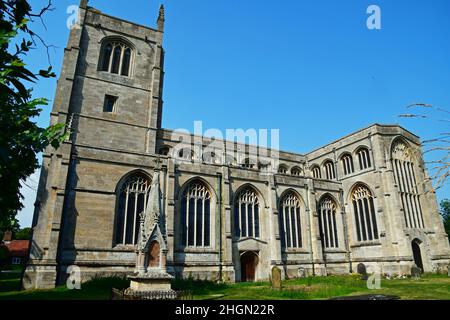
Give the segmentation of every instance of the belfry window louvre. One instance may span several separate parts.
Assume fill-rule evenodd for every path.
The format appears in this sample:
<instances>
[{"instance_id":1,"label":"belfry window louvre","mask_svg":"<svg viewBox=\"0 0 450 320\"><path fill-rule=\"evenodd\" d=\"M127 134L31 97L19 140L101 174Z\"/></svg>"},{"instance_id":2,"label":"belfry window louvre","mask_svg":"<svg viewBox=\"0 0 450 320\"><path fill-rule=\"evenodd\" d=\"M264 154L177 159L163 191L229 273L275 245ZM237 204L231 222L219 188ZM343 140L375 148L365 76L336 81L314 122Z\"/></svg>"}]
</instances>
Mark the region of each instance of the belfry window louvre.
<instances>
[{"instance_id":1,"label":"belfry window louvre","mask_svg":"<svg viewBox=\"0 0 450 320\"><path fill-rule=\"evenodd\" d=\"M105 43L102 47L100 67L100 71L103 71L115 74L119 74L123 76L129 76L130 74L132 59L132 49L124 43L120 41L115 40Z\"/></svg>"},{"instance_id":2,"label":"belfry window louvre","mask_svg":"<svg viewBox=\"0 0 450 320\"><path fill-rule=\"evenodd\" d=\"M371 165L371 160L369 150L366 148L362 148L358 150L357 155L359 163L360 170L364 170L369 168L373 165Z\"/></svg>"},{"instance_id":3,"label":"belfry window louvre","mask_svg":"<svg viewBox=\"0 0 450 320\"><path fill-rule=\"evenodd\" d=\"M321 237L323 244L326 248L338 248L339 244L337 226L336 216L337 212L337 208L336 204L331 197L327 196L322 199L318 206L319 224L320 231Z\"/></svg>"},{"instance_id":4,"label":"belfry window louvre","mask_svg":"<svg viewBox=\"0 0 450 320\"><path fill-rule=\"evenodd\" d=\"M398 185L404 217L407 228L414 228L421 229L425 228L420 199L420 195L418 190L418 186L415 173L415 168L412 154L410 148L406 146L403 142L399 141L394 145L392 153L392 162L396 184Z\"/></svg>"},{"instance_id":5,"label":"belfry window louvre","mask_svg":"<svg viewBox=\"0 0 450 320\"><path fill-rule=\"evenodd\" d=\"M324 168L326 173L326 179L329 180L335 180L336 178L335 170L334 165L335 164L331 161L328 161L324 164Z\"/></svg>"},{"instance_id":6,"label":"belfry window louvre","mask_svg":"<svg viewBox=\"0 0 450 320\"><path fill-rule=\"evenodd\" d=\"M342 157L342 163L343 167L344 175L348 175L354 173L354 166L353 159L351 155L347 154Z\"/></svg>"},{"instance_id":7,"label":"belfry window louvre","mask_svg":"<svg viewBox=\"0 0 450 320\"><path fill-rule=\"evenodd\" d=\"M357 240L360 242L368 241L377 240L379 239L377 222L373 197L370 191L364 186L359 186L355 188L352 194L352 200Z\"/></svg>"},{"instance_id":8,"label":"belfry window louvre","mask_svg":"<svg viewBox=\"0 0 450 320\"><path fill-rule=\"evenodd\" d=\"M140 214L145 211L151 184L147 178L141 175L136 175L128 178L123 184L120 190L117 218L116 239L116 244L129 245L134 245L137 243L140 224Z\"/></svg>"},{"instance_id":9,"label":"belfry window louvre","mask_svg":"<svg viewBox=\"0 0 450 320\"><path fill-rule=\"evenodd\" d=\"M300 248L303 246L302 235L301 208L300 201L296 195L290 192L281 200L280 215L281 241L284 248Z\"/></svg>"},{"instance_id":10,"label":"belfry window louvre","mask_svg":"<svg viewBox=\"0 0 450 320\"><path fill-rule=\"evenodd\" d=\"M181 223L182 227L181 244L186 247L210 247L211 243L211 194L203 183L199 182L192 182L186 189L183 194L181 201Z\"/></svg>"},{"instance_id":11,"label":"belfry window louvre","mask_svg":"<svg viewBox=\"0 0 450 320\"><path fill-rule=\"evenodd\" d=\"M240 192L235 203L235 212L234 216L235 224L235 234L237 238L260 238L260 205L258 197L253 189L248 187L244 190Z\"/></svg>"}]
</instances>

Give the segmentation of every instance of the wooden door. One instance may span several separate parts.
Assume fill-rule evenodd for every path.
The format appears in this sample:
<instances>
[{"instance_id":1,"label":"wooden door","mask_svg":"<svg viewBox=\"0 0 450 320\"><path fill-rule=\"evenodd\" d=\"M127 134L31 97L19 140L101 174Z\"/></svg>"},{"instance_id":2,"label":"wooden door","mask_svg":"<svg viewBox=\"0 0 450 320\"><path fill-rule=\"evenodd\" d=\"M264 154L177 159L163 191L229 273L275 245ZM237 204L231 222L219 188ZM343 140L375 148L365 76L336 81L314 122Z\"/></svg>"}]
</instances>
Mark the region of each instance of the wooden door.
<instances>
[{"instance_id":1,"label":"wooden door","mask_svg":"<svg viewBox=\"0 0 450 320\"><path fill-rule=\"evenodd\" d=\"M245 252L241 257L241 281L244 282L254 282L256 279L256 270L258 262L258 256L253 252Z\"/></svg>"},{"instance_id":2,"label":"wooden door","mask_svg":"<svg viewBox=\"0 0 450 320\"><path fill-rule=\"evenodd\" d=\"M152 268L156 268L160 267L160 245L157 241L153 241L150 245L148 255L148 267Z\"/></svg>"}]
</instances>

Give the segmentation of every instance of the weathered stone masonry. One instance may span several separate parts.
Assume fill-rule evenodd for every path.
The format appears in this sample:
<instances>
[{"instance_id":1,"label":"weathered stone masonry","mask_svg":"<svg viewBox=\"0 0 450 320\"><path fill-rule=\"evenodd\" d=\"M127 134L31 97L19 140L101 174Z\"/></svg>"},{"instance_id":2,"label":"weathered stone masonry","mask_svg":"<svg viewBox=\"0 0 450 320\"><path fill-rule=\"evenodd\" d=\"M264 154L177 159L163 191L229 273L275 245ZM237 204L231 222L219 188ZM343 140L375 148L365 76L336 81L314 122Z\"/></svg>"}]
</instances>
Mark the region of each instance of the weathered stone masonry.
<instances>
[{"instance_id":1,"label":"weathered stone masonry","mask_svg":"<svg viewBox=\"0 0 450 320\"><path fill-rule=\"evenodd\" d=\"M413 264L421 264L425 272L445 272L450 260L450 247L438 211L436 198L427 179L418 137L397 125L373 125L304 155L233 144L244 151L234 156L222 153L228 142L179 134L161 127L164 52L163 47L164 12L161 8L156 30L109 16L87 5L87 1L80 1L80 27L71 30L51 116L51 123L68 123L72 129L71 137L57 151L50 148L45 152L33 224L33 237L30 259L23 280L24 288L51 288L67 279L67 267L74 265L80 267L83 281L97 275L132 274L135 269L135 229L155 169L160 170L160 182L168 239L167 268L176 277L191 277L234 282L268 279L273 266L281 267L283 277L295 277L304 272L315 275L344 274L356 271L356 264L362 263L386 273L407 274ZM268 152L255 162L251 161L259 150ZM212 153L208 148L212 141L215 146Z\"/></svg>"}]
</instances>

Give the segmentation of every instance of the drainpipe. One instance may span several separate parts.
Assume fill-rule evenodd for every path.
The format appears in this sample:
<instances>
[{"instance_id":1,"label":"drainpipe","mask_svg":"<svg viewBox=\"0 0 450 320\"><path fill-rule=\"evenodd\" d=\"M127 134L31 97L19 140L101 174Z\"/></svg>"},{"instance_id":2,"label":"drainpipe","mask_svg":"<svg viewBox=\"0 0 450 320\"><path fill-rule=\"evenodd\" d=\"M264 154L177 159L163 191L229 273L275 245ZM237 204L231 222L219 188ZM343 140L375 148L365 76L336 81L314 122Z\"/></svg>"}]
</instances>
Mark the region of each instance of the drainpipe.
<instances>
[{"instance_id":1,"label":"drainpipe","mask_svg":"<svg viewBox=\"0 0 450 320\"><path fill-rule=\"evenodd\" d=\"M321 246L322 252L322 258L324 266L325 271L325 275L328 276L327 262L327 258L326 247L324 241L324 236L323 231L320 231L321 230L321 226L319 226L319 232ZM321 210L319 213L318 211L318 215L320 215L322 214ZM319 218L321 219L323 218ZM318 220L320 221L322 220ZM318 207L317 208L318 210Z\"/></svg>"},{"instance_id":2,"label":"drainpipe","mask_svg":"<svg viewBox=\"0 0 450 320\"><path fill-rule=\"evenodd\" d=\"M345 210L344 199L344 193L342 189L340 191L341 212L342 220L343 220L344 234L344 238L345 246L347 254L346 253L349 264L349 269L350 273L353 273L352 263L348 236L349 238L348 230L346 214Z\"/></svg>"},{"instance_id":3,"label":"drainpipe","mask_svg":"<svg viewBox=\"0 0 450 320\"><path fill-rule=\"evenodd\" d=\"M309 225L310 251L310 260L311 260L313 276L315 276L314 256L313 253L312 234L312 216L311 218L312 213L310 207L310 202L309 195L310 197L309 191L309 187L310 186L306 185L306 189L307 195L306 199L307 203L307 207L309 219Z\"/></svg>"},{"instance_id":4,"label":"drainpipe","mask_svg":"<svg viewBox=\"0 0 450 320\"><path fill-rule=\"evenodd\" d=\"M222 243L223 243L222 239L224 232L223 234L222 220L223 222L222 215L222 174L218 173L217 175L218 179L218 203L219 223L219 228L220 232L219 239L219 281L222 282L223 280L223 272L222 253Z\"/></svg>"},{"instance_id":5,"label":"drainpipe","mask_svg":"<svg viewBox=\"0 0 450 320\"><path fill-rule=\"evenodd\" d=\"M163 204L162 202L163 214L165 221L166 225L165 228L166 237L167 235L167 212L166 207L168 190L167 189L167 185L168 167L167 165L163 165L162 167L163 175L163 186L162 190L163 190L162 198ZM167 238L166 241L167 243Z\"/></svg>"}]
</instances>

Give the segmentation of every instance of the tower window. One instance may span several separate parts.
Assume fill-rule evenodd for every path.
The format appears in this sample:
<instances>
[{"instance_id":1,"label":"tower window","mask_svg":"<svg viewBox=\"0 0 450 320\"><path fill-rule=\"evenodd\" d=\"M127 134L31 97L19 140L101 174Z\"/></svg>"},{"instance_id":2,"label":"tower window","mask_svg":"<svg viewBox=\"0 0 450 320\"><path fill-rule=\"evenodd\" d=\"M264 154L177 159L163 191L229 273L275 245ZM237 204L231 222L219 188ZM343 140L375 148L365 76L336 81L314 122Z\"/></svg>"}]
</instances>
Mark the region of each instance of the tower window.
<instances>
[{"instance_id":1,"label":"tower window","mask_svg":"<svg viewBox=\"0 0 450 320\"><path fill-rule=\"evenodd\" d=\"M115 112L115 108L118 97L108 95L105 96L104 108L104 112L110 113L114 113Z\"/></svg>"},{"instance_id":2,"label":"tower window","mask_svg":"<svg viewBox=\"0 0 450 320\"><path fill-rule=\"evenodd\" d=\"M113 41L108 41L102 46L100 58L99 69L101 71L109 72L115 74L119 74L123 76L129 76L132 62L133 51L129 46L119 41L115 40Z\"/></svg>"}]
</instances>

